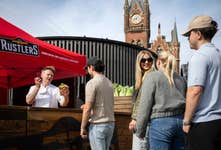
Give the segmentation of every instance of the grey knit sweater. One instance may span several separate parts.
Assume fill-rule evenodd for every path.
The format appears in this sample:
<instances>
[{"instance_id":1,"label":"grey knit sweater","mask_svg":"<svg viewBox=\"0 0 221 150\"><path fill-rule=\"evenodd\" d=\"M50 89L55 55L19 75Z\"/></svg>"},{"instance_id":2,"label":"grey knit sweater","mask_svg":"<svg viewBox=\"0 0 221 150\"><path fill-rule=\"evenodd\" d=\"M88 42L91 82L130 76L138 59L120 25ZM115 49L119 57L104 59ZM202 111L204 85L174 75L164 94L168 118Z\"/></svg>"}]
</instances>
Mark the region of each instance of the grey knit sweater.
<instances>
[{"instance_id":1,"label":"grey knit sweater","mask_svg":"<svg viewBox=\"0 0 221 150\"><path fill-rule=\"evenodd\" d=\"M165 117L174 116L172 115L182 114L184 113L185 105L185 98L186 86L185 82L182 77L175 73L173 77L175 85L170 85L168 80L164 74L160 71L156 71L148 74L145 79L142 85L141 92L141 96L138 113L137 116L137 129L136 133L138 137L142 137L145 135L147 124L152 118Z\"/></svg>"}]
</instances>

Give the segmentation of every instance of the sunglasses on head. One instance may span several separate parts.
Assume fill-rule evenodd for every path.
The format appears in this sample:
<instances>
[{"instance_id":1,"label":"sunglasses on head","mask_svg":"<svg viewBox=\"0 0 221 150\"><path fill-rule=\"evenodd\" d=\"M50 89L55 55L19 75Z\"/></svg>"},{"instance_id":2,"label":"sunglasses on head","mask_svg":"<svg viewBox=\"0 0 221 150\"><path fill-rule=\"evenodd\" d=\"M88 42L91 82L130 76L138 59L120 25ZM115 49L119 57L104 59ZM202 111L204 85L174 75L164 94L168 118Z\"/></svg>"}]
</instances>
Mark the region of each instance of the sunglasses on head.
<instances>
[{"instance_id":1,"label":"sunglasses on head","mask_svg":"<svg viewBox=\"0 0 221 150\"><path fill-rule=\"evenodd\" d=\"M145 61L149 62L153 62L153 60L150 56L150 58L142 58L140 62L143 63L147 62Z\"/></svg>"}]
</instances>

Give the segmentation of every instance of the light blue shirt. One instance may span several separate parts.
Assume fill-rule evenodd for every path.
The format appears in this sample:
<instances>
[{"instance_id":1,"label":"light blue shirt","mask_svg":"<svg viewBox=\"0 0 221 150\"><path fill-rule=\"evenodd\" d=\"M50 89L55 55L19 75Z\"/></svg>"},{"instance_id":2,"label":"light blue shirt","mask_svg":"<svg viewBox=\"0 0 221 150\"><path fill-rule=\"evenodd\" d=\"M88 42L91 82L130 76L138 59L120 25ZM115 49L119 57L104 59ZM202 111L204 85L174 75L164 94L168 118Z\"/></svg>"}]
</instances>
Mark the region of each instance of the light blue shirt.
<instances>
[{"instance_id":1,"label":"light blue shirt","mask_svg":"<svg viewBox=\"0 0 221 150\"><path fill-rule=\"evenodd\" d=\"M188 87L192 86L197 85L203 86L203 92L200 98L200 100L195 112L195 114L193 117L193 122L205 122L214 120L221 119L221 51L214 46L214 45L210 43L206 43L201 46L200 49L195 52L191 59L189 63L188 72Z\"/></svg>"}]
</instances>

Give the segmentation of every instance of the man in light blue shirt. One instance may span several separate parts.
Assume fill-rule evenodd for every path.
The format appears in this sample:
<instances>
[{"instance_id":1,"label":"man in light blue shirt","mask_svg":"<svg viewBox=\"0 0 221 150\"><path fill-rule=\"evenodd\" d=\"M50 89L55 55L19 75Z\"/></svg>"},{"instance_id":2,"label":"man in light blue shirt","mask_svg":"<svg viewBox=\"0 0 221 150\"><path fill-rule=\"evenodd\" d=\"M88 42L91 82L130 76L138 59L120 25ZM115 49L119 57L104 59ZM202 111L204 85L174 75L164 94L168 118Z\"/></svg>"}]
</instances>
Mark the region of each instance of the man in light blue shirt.
<instances>
[{"instance_id":1,"label":"man in light blue shirt","mask_svg":"<svg viewBox=\"0 0 221 150\"><path fill-rule=\"evenodd\" d=\"M211 42L213 37L217 31L218 26L211 16L202 15L194 18L190 23L187 30L182 34L188 37L191 49L195 49L196 51L192 57L189 62L188 71L188 88L186 98L186 107L185 114L183 122L183 130L187 135L186 142L188 150L216 150L221 149L221 88L221 51L214 46Z\"/></svg>"}]
</instances>

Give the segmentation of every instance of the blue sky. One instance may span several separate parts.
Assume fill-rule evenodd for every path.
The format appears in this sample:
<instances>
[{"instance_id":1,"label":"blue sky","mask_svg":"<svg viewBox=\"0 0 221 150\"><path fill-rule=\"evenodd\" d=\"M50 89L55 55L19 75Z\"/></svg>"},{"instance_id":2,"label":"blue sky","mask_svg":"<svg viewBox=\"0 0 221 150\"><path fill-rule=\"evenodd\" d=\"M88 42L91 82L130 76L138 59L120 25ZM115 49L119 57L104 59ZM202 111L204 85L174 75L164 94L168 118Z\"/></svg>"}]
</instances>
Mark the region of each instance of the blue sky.
<instances>
[{"instance_id":1,"label":"blue sky","mask_svg":"<svg viewBox=\"0 0 221 150\"><path fill-rule=\"evenodd\" d=\"M42 36L82 36L102 38L106 38L119 41L125 41L124 28L124 17L123 19L124 11L123 9L124 5L124 0L1 0L0 5L0 16L15 25L21 28L32 35L37 37ZM176 20L178 35L181 46L181 53L180 51L181 64L186 63L189 59L193 52L189 47L187 39L180 34L186 29L189 22L194 16L204 14L212 16L217 22L220 30L221 24L221 0L149 0L151 15L151 33L150 42L156 39L158 23L161 23L161 34L166 36L167 41L171 41L171 31ZM213 40L213 43L221 50L221 31L218 31Z\"/></svg>"}]
</instances>

